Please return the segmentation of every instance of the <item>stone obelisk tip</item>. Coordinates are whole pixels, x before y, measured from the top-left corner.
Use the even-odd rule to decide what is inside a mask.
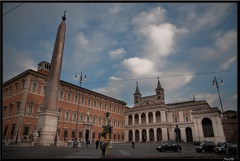
[[[64,22],[66,19],[66,15],[65,17],[66,11],[65,9],[64,13],[64,17],[63,15],[62,19]]]

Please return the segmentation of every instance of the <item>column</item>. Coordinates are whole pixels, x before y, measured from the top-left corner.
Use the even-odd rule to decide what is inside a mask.
[[[141,125],[141,114],[137,114],[139,115],[139,125]]]

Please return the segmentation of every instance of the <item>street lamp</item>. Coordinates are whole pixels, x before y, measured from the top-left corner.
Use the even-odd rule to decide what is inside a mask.
[[[220,79],[221,81],[222,86],[224,84],[222,79],[220,78],[219,78],[217,80],[216,75],[213,79],[213,84],[212,84],[214,88],[216,86],[218,93],[221,107],[222,111],[222,114],[224,112],[223,109],[222,103],[219,90],[218,81]]]
[[[78,144],[77,137],[78,129],[79,115],[80,100],[80,91],[79,93],[78,103],[77,112],[76,124],[75,139],[73,144],[73,148],[77,148]],[[81,74],[78,73],[78,71],[75,75],[75,79],[77,79],[77,74],[79,74],[80,75],[80,79],[79,84],[80,82],[80,88],[81,86],[82,81],[83,83],[82,75],[82,71],[81,70]],[[84,75],[84,80],[88,79],[87,78],[86,74],[84,73],[83,73],[85,76]]]
[[[84,80],[88,79],[87,78],[87,75],[85,73],[82,73],[82,70],[81,73],[81,74],[78,73],[78,71],[75,75],[75,79],[77,79],[77,74],[79,74],[80,76],[80,82],[79,80],[80,86],[81,88],[81,83],[83,82],[82,75],[83,74],[84,74]]]
[[[16,145],[18,142],[18,137],[20,128],[20,124],[22,120],[21,117],[22,119],[22,115],[20,115],[20,121],[19,121],[17,133],[15,141]]]

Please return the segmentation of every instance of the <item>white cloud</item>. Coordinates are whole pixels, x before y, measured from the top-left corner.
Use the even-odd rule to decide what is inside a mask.
[[[159,24],[163,22],[164,22],[166,11],[166,10],[160,7],[155,7],[157,8],[154,8],[150,11],[149,12],[145,12],[145,11],[140,13],[139,16],[135,17],[132,19],[132,23],[141,28],[147,26],[151,25],[152,24]]]
[[[151,54],[159,56],[164,57],[171,53],[171,52],[173,49],[174,45],[174,41],[176,28],[174,25],[167,23],[166,24],[162,24],[158,26],[152,25],[149,26],[140,30],[140,34],[141,32],[147,40],[147,43],[145,47],[145,51]]]
[[[127,52],[122,48],[121,48],[114,50],[110,50],[108,53],[111,58],[114,59],[118,58],[125,54]]]
[[[138,76],[142,75],[146,76],[154,72],[154,65],[151,61],[147,59],[143,59],[136,57],[132,58],[126,59],[122,62],[122,66],[131,72],[131,74],[136,75],[134,76]]]
[[[111,81],[117,81],[124,80],[122,78],[118,78],[118,77],[113,76],[108,79]]]

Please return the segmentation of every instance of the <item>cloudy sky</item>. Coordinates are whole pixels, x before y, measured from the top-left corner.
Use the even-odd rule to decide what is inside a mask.
[[[43,61],[51,62],[57,30],[66,9],[66,35],[61,76],[62,80],[79,86],[79,80],[74,79],[75,72],[82,72],[87,74],[87,80],[82,83],[82,87],[126,102],[128,107],[133,107],[133,94],[136,88],[136,81],[143,97],[155,94],[155,90],[157,86],[157,77],[159,77],[161,84],[165,91],[165,103],[175,103],[193,100],[193,94],[196,100],[206,100],[213,107],[221,108],[217,88],[212,86],[213,79],[216,75],[224,111],[229,110],[237,110],[237,3],[148,3],[143,3],[19,3],[3,3],[2,13],[3,41],[3,82],[29,69],[37,70],[37,64]],[[224,85],[219,84],[222,78]]]

